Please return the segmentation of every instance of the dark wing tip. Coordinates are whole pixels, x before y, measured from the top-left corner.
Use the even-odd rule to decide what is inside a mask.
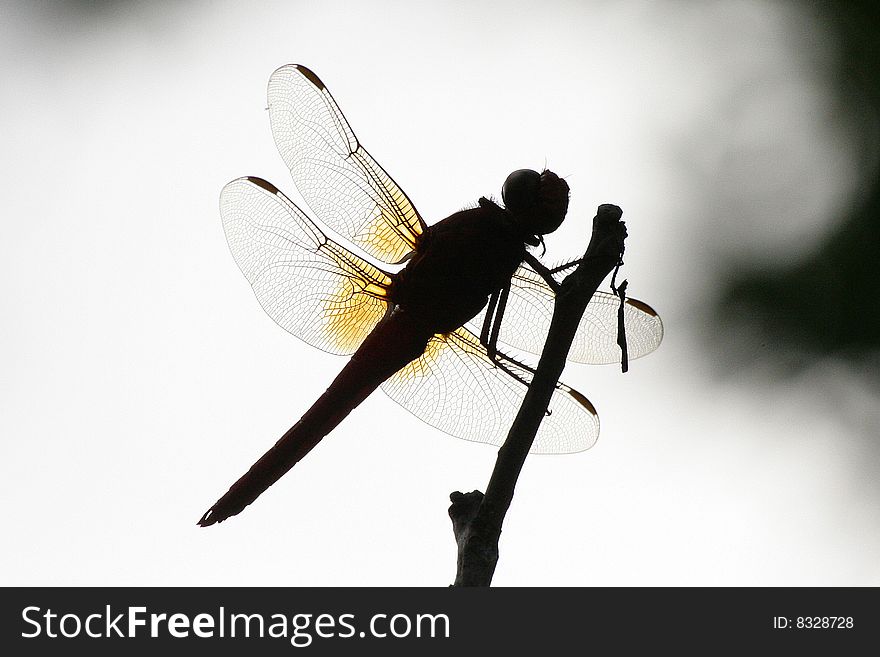
[[[257,177],[247,176],[245,179],[255,185],[273,194],[278,194],[280,193],[277,187],[265,180]]]
[[[626,303],[651,316],[657,317],[658,313],[649,305],[637,299],[631,298],[627,298]]]
[[[573,398],[591,414],[597,416],[598,414],[595,408],[588,398],[575,389],[568,386],[563,386],[563,390]]]
[[[318,76],[312,71],[308,68],[304,66],[300,65],[292,65],[319,90],[324,90],[325,86]]]

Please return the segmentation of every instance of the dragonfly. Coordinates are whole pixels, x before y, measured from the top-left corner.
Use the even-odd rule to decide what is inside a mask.
[[[220,195],[220,214],[230,250],[265,312],[280,326],[313,347],[352,358],[320,398],[197,522],[202,526],[213,525],[241,512],[304,456],[377,388],[424,422],[454,437],[501,446],[535,372],[518,353],[541,354],[555,303],[553,275],[527,250],[560,225],[568,209],[569,185],[550,171],[515,170],[501,188],[504,208],[488,198],[429,227],[404,191],[362,146],[329,90],[313,71],[301,65],[284,65],[271,75],[268,87],[268,109],[273,138],[309,214],[271,183],[256,177],[243,177],[226,184]],[[664,332],[659,314],[642,301],[597,291],[589,302],[567,358],[575,363],[619,363],[618,324],[621,306],[630,361],[658,348]],[[559,381],[530,451],[541,454],[581,452],[593,446],[600,432],[597,411],[584,395]]]

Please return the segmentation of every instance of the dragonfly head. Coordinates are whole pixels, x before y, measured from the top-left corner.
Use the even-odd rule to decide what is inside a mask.
[[[553,172],[546,170],[542,173],[528,169],[521,169],[511,173],[506,179],[502,188],[502,198],[507,210],[512,213],[526,233],[533,235],[544,235],[555,231],[561,224],[567,212],[569,200],[569,185]]]

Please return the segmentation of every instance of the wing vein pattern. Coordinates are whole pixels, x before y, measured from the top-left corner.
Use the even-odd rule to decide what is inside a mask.
[[[425,422],[447,433],[470,441],[499,445],[503,444],[532,379],[532,371],[507,359],[505,363],[521,380],[505,372],[493,363],[475,335],[464,327],[450,333],[436,336],[430,341],[424,354],[400,370],[382,385],[382,389],[395,401]],[[549,408],[550,414],[544,417],[532,448],[533,453],[570,453],[586,450],[595,443],[599,432],[598,416],[589,401],[578,392],[560,383],[553,395]]]
[[[234,259],[251,285],[260,304],[273,320],[286,330],[313,346],[331,353],[345,355],[353,353],[386,312],[388,301],[384,296],[391,280],[388,275],[331,240],[293,203],[268,182],[255,178],[241,178],[228,183],[221,192],[220,207],[224,230]]]
[[[359,143],[347,121],[330,93],[314,73],[302,66],[289,65],[276,70],[270,78],[268,93],[270,121],[276,145],[291,174],[297,189],[315,215],[334,231],[352,242],[369,255],[387,263],[401,263],[415,248],[418,236],[424,231],[425,225],[412,203],[390,176]]]

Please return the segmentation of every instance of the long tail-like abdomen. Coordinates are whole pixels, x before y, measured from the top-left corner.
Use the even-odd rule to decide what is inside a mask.
[[[432,333],[419,327],[403,312],[396,310],[377,325],[326,391],[292,428],[267,452],[200,518],[198,525],[205,527],[220,522],[240,512],[288,471],[314,447],[389,376],[423,353]]]

